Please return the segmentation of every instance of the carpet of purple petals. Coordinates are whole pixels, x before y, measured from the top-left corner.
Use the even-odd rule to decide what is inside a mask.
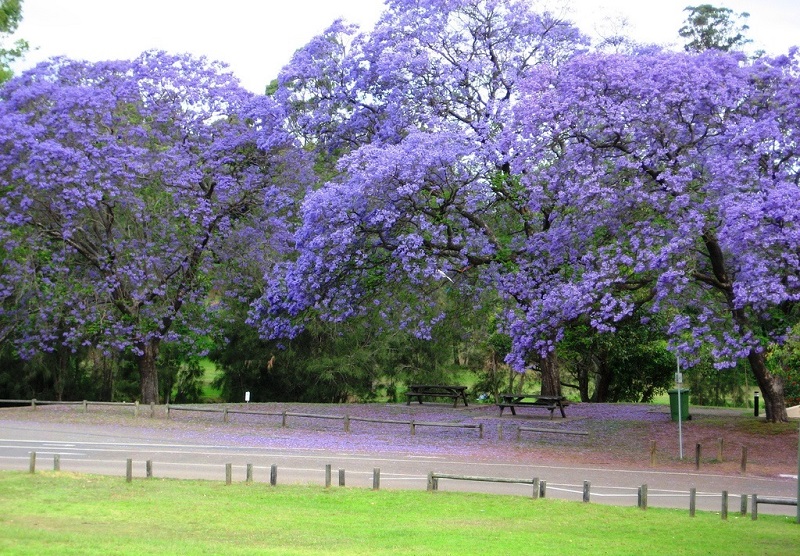
[[[785,427],[759,423],[744,410],[692,408],[692,420],[683,424],[685,460],[678,460],[677,424],[671,421],[668,406],[637,404],[572,404],[566,409],[567,419],[561,418],[556,410],[553,420],[543,408],[520,408],[515,417],[507,412],[501,416],[496,405],[481,404],[455,408],[448,404],[305,404],[283,403],[256,404],[200,405],[202,409],[216,408],[220,412],[172,411],[167,420],[164,406],[158,406],[151,420],[149,408],[142,407],[140,417],[134,418],[131,406],[91,406],[86,414],[80,406],[42,406],[33,411],[30,407],[0,410],[0,425],[18,419],[80,423],[84,425],[137,428],[142,436],[177,437],[202,445],[236,445],[274,449],[290,448],[387,454],[446,455],[481,461],[500,461],[532,464],[606,466],[639,469],[650,468],[650,444],[656,441],[658,469],[688,469],[694,467],[694,445],[703,444],[703,466],[717,473],[739,473],[741,446],[748,446],[748,474],[766,475],[796,472],[798,434],[796,424]],[[483,439],[477,428],[428,426],[418,425],[413,436],[408,423],[413,419],[416,423],[483,424]],[[589,437],[524,431],[517,442],[518,427],[588,432]],[[718,438],[724,438],[724,461],[716,462]],[[358,422],[358,418],[405,422],[401,423]],[[334,419],[299,417],[291,413],[338,417]],[[344,415],[351,417],[349,433],[344,430]],[[223,422],[222,407],[229,408],[228,423]],[[280,413],[289,412],[284,428]]]

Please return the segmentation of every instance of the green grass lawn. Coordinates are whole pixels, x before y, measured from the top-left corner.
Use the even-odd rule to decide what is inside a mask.
[[[574,554],[586,555],[697,554],[789,554],[800,545],[800,527],[790,518],[764,515],[754,522],[748,517],[731,516],[723,522],[718,514],[701,512],[693,519],[685,511],[607,506],[547,499],[534,500],[521,497],[440,492],[396,491],[300,486],[270,487],[261,483],[229,485],[215,482],[149,479],[126,483],[123,478],[53,473],[0,472],[0,554],[105,554],[259,554],[294,555],[317,554],[366,555],[389,554],[405,555]]]
[[[206,402],[214,403],[217,402],[222,401],[220,390],[214,387],[213,383],[219,375],[220,371],[210,359],[205,358],[200,361],[200,366],[203,371],[201,399]]]

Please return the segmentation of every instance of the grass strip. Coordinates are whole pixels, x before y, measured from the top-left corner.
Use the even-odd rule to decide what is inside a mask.
[[[50,472],[40,473],[0,472],[0,553],[12,555],[172,554],[389,555],[421,555],[444,554],[474,555],[559,553],[563,555],[718,554],[786,554],[787,548],[800,546],[800,528],[791,518],[763,515],[758,521],[731,515],[725,522],[715,513],[699,513],[691,519],[685,511],[652,508],[646,511],[633,508],[511,496],[441,492],[400,491],[304,486],[269,486],[261,483],[225,485],[221,482],[156,479],[125,482],[124,478]]]

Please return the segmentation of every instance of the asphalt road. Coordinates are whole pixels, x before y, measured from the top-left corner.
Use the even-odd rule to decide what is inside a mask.
[[[269,483],[271,465],[277,466],[277,479],[279,484],[325,484],[325,467],[331,465],[333,487],[339,484],[339,469],[344,470],[346,487],[372,488],[377,467],[381,489],[426,489],[429,472],[467,476],[546,481],[546,497],[582,501],[587,480],[591,503],[637,506],[638,486],[647,484],[650,507],[689,508],[689,488],[697,488],[697,510],[720,511],[723,490],[729,493],[728,516],[739,515],[742,494],[794,498],[797,494],[797,480],[794,476],[778,477],[738,476],[651,470],[632,470],[601,467],[525,465],[499,461],[474,461],[462,456],[422,456],[405,453],[371,453],[292,448],[272,449],[233,443],[210,445],[195,441],[191,430],[166,430],[155,435],[152,430],[98,425],[83,425],[3,419],[0,415],[0,470],[28,470],[34,451],[37,470],[52,470],[57,455],[62,471],[125,476],[127,459],[132,459],[134,477],[145,477],[146,461],[152,461],[153,477],[217,480],[225,480],[227,464],[232,464],[234,481],[245,481],[247,464],[252,466],[254,482]],[[531,496],[532,485],[440,479],[438,488],[443,491],[466,491]],[[795,507],[761,504],[759,514],[797,515]]]

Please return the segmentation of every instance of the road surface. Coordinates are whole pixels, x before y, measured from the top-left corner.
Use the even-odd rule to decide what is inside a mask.
[[[134,477],[145,477],[146,461],[152,462],[153,477],[190,479],[225,480],[227,464],[232,464],[234,481],[245,481],[247,465],[252,466],[254,482],[269,483],[271,466],[277,466],[278,484],[325,484],[325,466],[331,465],[333,486],[339,484],[339,469],[344,470],[346,487],[372,488],[377,467],[381,489],[426,489],[429,472],[458,475],[546,481],[546,497],[579,501],[583,499],[587,481],[591,503],[636,506],[639,486],[647,484],[649,507],[689,508],[689,489],[697,488],[697,510],[720,512],[723,490],[729,493],[729,516],[738,515],[741,505],[741,494],[796,498],[797,480],[794,476],[772,477],[738,476],[672,471],[618,469],[602,467],[521,464],[501,461],[477,461],[466,456],[418,455],[411,453],[366,453],[362,450],[335,450],[300,448],[265,448],[232,439],[209,445],[206,437],[189,428],[168,428],[155,434],[153,430],[134,427],[27,421],[19,419],[3,419],[0,414],[0,470],[28,470],[34,452],[36,470],[52,470],[57,456],[61,471],[125,476],[127,459],[133,460]],[[438,486],[441,491],[464,491],[531,496],[532,485],[441,479]],[[797,515],[794,506],[759,505],[759,514]]]

